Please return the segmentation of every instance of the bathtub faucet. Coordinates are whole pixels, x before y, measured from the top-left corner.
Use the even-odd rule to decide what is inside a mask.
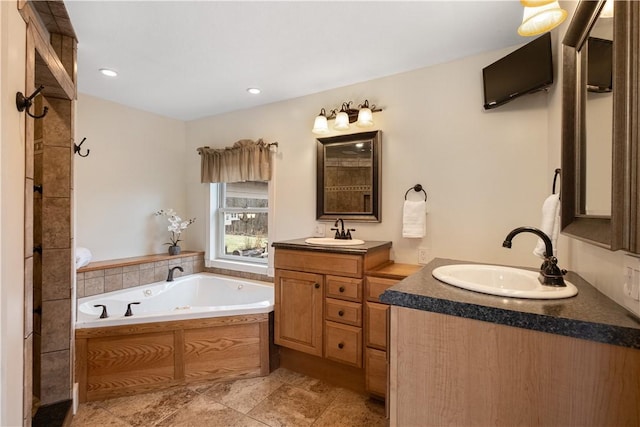
[[[176,266],[169,269],[169,271],[168,276],[166,280],[168,282],[170,282],[174,280],[173,276],[176,269],[181,270],[179,271],[184,272],[183,268],[180,266]]]
[[[140,304],[140,302],[132,302],[128,304],[127,305],[127,309],[124,315],[124,316],[128,317],[133,315],[133,313],[131,309],[131,305],[134,304]]]
[[[566,270],[562,270],[557,266],[558,260],[553,254],[553,248],[551,240],[548,235],[541,230],[533,227],[518,227],[510,232],[503,243],[503,247],[507,248],[511,248],[512,244],[512,239],[518,234],[524,232],[532,233],[541,238],[545,245],[544,261],[540,268],[540,273],[538,279],[542,285],[560,287],[565,287],[563,276],[566,272]]]

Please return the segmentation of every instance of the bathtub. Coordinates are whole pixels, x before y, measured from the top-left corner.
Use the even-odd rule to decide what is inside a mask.
[[[152,322],[263,313],[273,312],[274,300],[273,284],[268,283],[234,278],[208,273],[200,273],[177,278],[170,282],[165,281],[78,299],[76,324],[76,328],[88,328]],[[108,317],[101,319],[102,308],[94,305],[106,305]],[[132,316],[125,316],[128,303],[139,302],[131,305]]]
[[[171,282],[162,282],[78,299],[75,339],[75,377],[78,383],[79,402],[98,400],[147,392],[200,381],[237,379],[268,375],[270,368],[270,354],[276,352],[270,336],[273,326],[274,289],[273,284],[206,273],[201,273],[178,278]],[[106,305],[109,317],[100,320],[101,309],[96,304]],[[131,306],[132,316],[124,316],[128,303],[141,302]]]

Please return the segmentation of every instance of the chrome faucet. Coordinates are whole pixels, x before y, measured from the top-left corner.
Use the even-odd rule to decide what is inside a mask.
[[[173,276],[174,274],[174,270],[178,269],[179,270],[182,272],[184,272],[183,268],[180,266],[176,266],[169,269],[169,271],[168,276],[166,280],[168,282],[170,282],[174,280]]]
[[[346,231],[344,225],[344,221],[342,218],[338,218],[335,222],[333,226],[337,228],[331,228],[332,231],[336,231],[334,238],[336,239],[345,240],[352,240],[351,231],[356,231],[355,229],[351,229],[347,228]],[[337,229],[339,222],[341,225],[341,229]]]
[[[565,287],[563,276],[568,271],[559,269],[557,264],[558,260],[553,254],[553,248],[551,240],[547,234],[537,228],[531,227],[518,227],[510,232],[506,237],[502,245],[504,248],[512,248],[512,239],[518,234],[524,232],[533,233],[542,239],[545,245],[545,250],[544,261],[540,268],[540,274],[538,279],[542,285],[558,287]]]

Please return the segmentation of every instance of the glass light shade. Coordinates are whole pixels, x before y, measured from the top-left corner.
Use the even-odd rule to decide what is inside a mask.
[[[338,112],[336,116],[334,125],[334,129],[339,130],[348,130],[349,128],[349,118],[347,113],[342,111]]]
[[[313,130],[312,128],[312,133],[317,134],[324,134],[329,132],[327,119],[326,116],[325,116],[321,114],[316,117],[314,123]]]
[[[562,23],[567,18],[567,12],[559,6],[558,1],[552,1],[540,6],[534,7],[525,6],[524,10],[522,23],[518,29],[518,34],[522,36],[532,36],[542,34],[553,29]],[[528,4],[523,1],[522,4]]]
[[[374,126],[373,125],[372,112],[370,108],[365,107],[361,108],[360,108],[356,125],[359,127],[364,127],[362,128]]]

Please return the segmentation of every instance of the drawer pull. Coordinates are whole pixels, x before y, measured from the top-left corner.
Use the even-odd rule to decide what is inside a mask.
[[[344,316],[344,312],[343,310],[339,310],[338,314],[340,317]]]
[[[341,349],[345,348],[344,347],[344,342],[343,344],[342,342],[338,344],[338,348]]]
[[[321,287],[320,286],[319,283],[315,283],[314,287],[317,289]]]
[[[345,287],[344,286],[340,286],[339,288],[339,292],[343,293],[345,291]]]

